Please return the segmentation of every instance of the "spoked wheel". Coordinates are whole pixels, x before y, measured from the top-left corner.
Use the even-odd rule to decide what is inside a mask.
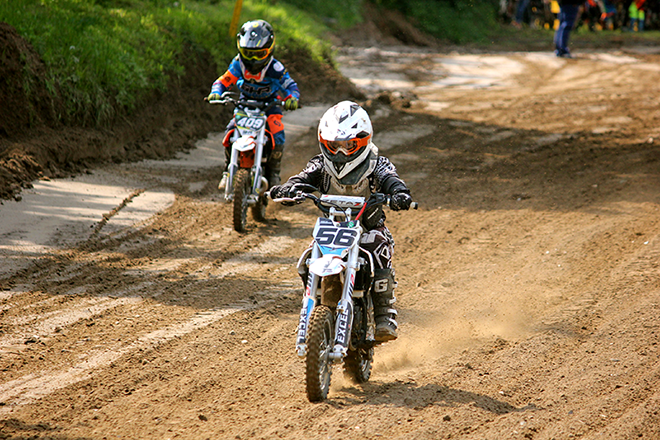
[[[249,171],[246,169],[238,169],[234,177],[233,188],[234,188],[233,209],[233,221],[234,229],[238,232],[245,232],[247,223],[248,196],[251,192]]]
[[[331,311],[327,306],[320,305],[315,307],[310,318],[310,324],[308,334],[308,339],[306,361],[306,389],[308,398],[310,402],[316,402],[324,400],[327,396],[330,385],[332,369],[332,365],[329,357],[332,347],[334,337],[333,330],[333,315]]]
[[[264,222],[266,219],[266,214],[267,198],[265,197],[265,193],[259,194],[258,202],[254,205],[251,208],[252,215],[255,221]]]
[[[353,351],[349,351],[344,359],[344,372],[358,383],[364,383],[369,380],[372,367],[374,348],[369,349],[360,349]]]

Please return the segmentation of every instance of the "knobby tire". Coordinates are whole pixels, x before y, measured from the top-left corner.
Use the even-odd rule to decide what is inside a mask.
[[[332,369],[332,364],[328,356],[332,349],[334,334],[333,315],[329,307],[321,305],[317,305],[314,309],[310,318],[310,322],[307,340],[306,369],[306,389],[308,398],[310,402],[318,402],[326,399],[330,385]]]
[[[250,182],[250,177],[249,170],[245,169],[238,169],[234,177],[233,188],[234,188],[233,211],[233,224],[236,231],[241,233],[246,231],[247,221],[248,197],[251,189]]]

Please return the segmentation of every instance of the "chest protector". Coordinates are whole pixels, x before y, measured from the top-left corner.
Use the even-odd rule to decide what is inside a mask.
[[[377,161],[377,157],[372,151],[365,161],[347,175],[340,179],[332,173],[329,173],[330,180],[328,193],[333,194],[337,194],[351,196],[359,196],[369,198],[372,192],[371,183],[369,177],[376,167]]]
[[[365,161],[347,175],[340,179],[336,177],[333,173],[328,173],[329,181],[329,187],[325,193],[353,196],[359,196],[368,199],[372,193],[372,183],[370,177],[377,166],[378,156],[372,150]],[[383,215],[381,206],[374,206],[366,210],[362,218],[362,225],[368,230],[378,226]]]

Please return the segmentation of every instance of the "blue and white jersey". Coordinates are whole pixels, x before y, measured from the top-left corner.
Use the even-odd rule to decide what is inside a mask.
[[[221,94],[230,88],[234,83],[246,98],[264,101],[273,98],[278,94],[283,100],[291,96],[297,99],[301,98],[297,84],[290,76],[283,64],[274,58],[256,75],[251,74],[245,67],[241,61],[239,56],[236,56],[230,64],[227,71],[213,83],[211,92]]]

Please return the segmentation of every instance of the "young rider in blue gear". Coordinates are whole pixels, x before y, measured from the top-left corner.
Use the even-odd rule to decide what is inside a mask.
[[[275,36],[272,26],[264,20],[255,20],[244,23],[237,35],[237,45],[239,53],[231,62],[226,72],[214,82],[208,100],[219,100],[223,94],[233,86],[237,86],[243,99],[267,101],[279,96],[284,102],[285,109],[294,110],[298,108],[300,94],[297,84],[290,76],[283,64],[274,58]],[[282,120],[282,111],[277,105],[267,111],[267,121],[273,147],[269,154],[266,169],[266,176],[271,187],[280,183],[281,160],[285,142],[285,136]],[[219,187],[223,188],[227,174],[226,170],[229,162],[231,147],[229,139],[235,125],[233,118],[228,125],[223,143],[225,147],[225,172]]]
[[[320,120],[318,137],[321,153],[310,160],[302,172],[289,178],[284,184],[271,188],[270,195],[273,199],[295,196],[297,184],[307,184],[318,188],[321,193],[368,197],[375,192],[391,195],[390,208],[394,210],[409,210],[412,200],[409,189],[398,175],[394,166],[387,158],[378,154],[378,149],[371,140],[373,133],[371,121],[366,111],[355,102],[343,101],[329,109]],[[363,234],[360,240],[360,246],[372,254],[375,266],[373,285],[374,311],[376,324],[376,341],[384,342],[397,338],[397,328],[394,291],[395,284],[392,260],[394,240],[385,224],[385,214],[379,204],[366,210],[362,218]]]

